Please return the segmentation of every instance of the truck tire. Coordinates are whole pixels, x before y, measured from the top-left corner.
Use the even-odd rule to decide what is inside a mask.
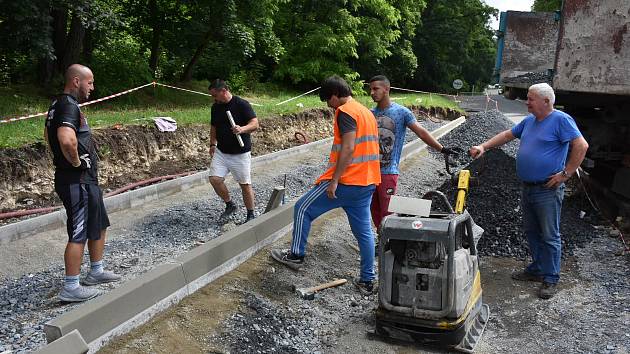
[[[518,96],[518,94],[517,89],[516,89],[512,87],[505,87],[504,90],[503,94],[505,98],[512,100],[515,100]]]

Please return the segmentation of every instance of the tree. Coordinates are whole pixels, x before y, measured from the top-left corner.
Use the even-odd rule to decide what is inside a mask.
[[[163,44],[167,41],[172,41],[180,35],[180,30],[187,22],[191,21],[196,9],[200,7],[199,3],[205,3],[201,1],[145,0],[126,0],[121,10],[128,25],[128,32],[140,43],[142,48],[150,52],[148,64],[155,78],[159,71],[159,62],[163,55],[170,56],[172,52],[172,48],[165,48]]]
[[[562,4],[562,0],[534,0],[534,2],[532,6],[532,11],[549,12],[558,11],[556,10],[561,10]]]
[[[402,84],[415,74],[418,64],[417,56],[413,51],[412,41],[416,34],[416,28],[420,22],[422,11],[426,4],[425,0],[393,0],[389,2],[393,11],[389,16],[390,21],[381,20],[388,17],[383,15],[383,11],[373,6],[372,11],[373,15],[362,22],[363,27],[359,37],[359,58],[353,62],[353,66],[363,77],[367,79],[377,74],[387,75],[392,81]]]
[[[51,37],[47,35],[51,19],[48,0],[37,0],[25,2],[6,0],[0,0],[0,47],[0,57],[6,66],[5,70],[8,81],[16,82],[31,79],[27,73],[35,71],[34,63],[36,58],[54,58],[55,54]]]
[[[97,94],[104,94],[121,87],[145,82],[152,77],[165,81],[220,78],[228,79],[234,86],[245,88],[256,82],[273,80],[277,82],[309,86],[332,74],[340,75],[352,81],[368,78],[376,74],[385,74],[398,84],[430,89],[447,89],[454,78],[462,78],[469,84],[482,83],[488,79],[494,57],[494,42],[486,21],[497,12],[479,0],[136,0],[34,0],[23,2],[0,0],[0,81],[52,82],[70,64],[78,62],[93,66],[99,78],[106,78],[112,82],[99,81]]]
[[[470,89],[473,84],[479,87],[490,81],[495,53],[495,43],[493,39],[493,32],[488,26],[489,16],[496,16],[499,11],[478,0],[428,0],[427,5],[422,14],[422,21],[417,30],[414,42],[414,50],[420,61],[414,78],[410,82],[413,86],[427,90],[450,91],[451,82],[457,78],[463,79],[466,85],[464,89]]]
[[[0,34],[0,42],[1,56],[5,55],[12,64],[10,69],[12,80],[29,80],[48,83],[58,74],[63,72],[68,65],[81,61],[83,53],[89,55],[92,47],[83,45],[86,39],[93,40],[93,35],[86,36],[89,30],[98,28],[109,23],[115,19],[115,14],[109,10],[111,0],[89,0],[78,2],[74,2],[67,0],[38,0],[23,2],[5,0],[0,3]],[[35,67],[39,68],[37,78],[28,78],[26,72],[34,72]]]
[[[192,48],[197,48],[192,54],[181,77],[181,81],[186,81],[195,76],[200,78],[209,79],[220,77],[228,79],[234,90],[249,87],[254,82],[271,77],[271,72],[284,52],[284,48],[274,29],[279,5],[287,0],[241,0],[239,1],[218,1],[211,7],[211,11],[207,11],[208,17],[194,19],[198,34],[191,37],[196,38]],[[200,32],[204,37],[199,36]]]
[[[425,0],[364,0],[344,1],[324,0],[320,1],[308,0],[288,1],[279,13],[276,30],[286,50],[275,71],[275,78],[295,83],[315,83],[332,74],[337,74],[352,79],[358,79],[360,71],[369,75],[373,71],[381,71],[385,59],[399,53],[407,55],[401,62],[405,71],[411,73],[416,62],[409,41]]]

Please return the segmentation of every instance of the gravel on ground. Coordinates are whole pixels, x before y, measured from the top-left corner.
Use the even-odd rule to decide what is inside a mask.
[[[386,340],[368,338],[365,333],[373,326],[373,314],[378,302],[376,295],[363,297],[349,284],[323,291],[312,301],[301,300],[291,289],[292,285],[311,286],[338,278],[350,279],[357,274],[359,261],[354,239],[342,211],[334,211],[315,221],[311,233],[304,270],[295,272],[271,260],[267,250],[260,252],[231,273],[210,284],[144,325],[103,348],[103,353],[180,352],[249,353],[399,353],[434,350]],[[553,299],[544,301],[537,298],[535,284],[513,282],[509,277],[510,272],[523,267],[527,253],[526,244],[519,236],[518,186],[514,180],[514,158],[517,146],[513,143],[489,153],[482,172],[469,194],[469,210],[475,221],[487,231],[479,245],[485,302],[491,306],[491,319],[479,349],[480,353],[522,352],[527,353],[558,353],[575,352],[622,353],[630,351],[630,337],[626,330],[630,325],[630,260],[628,256],[615,256],[617,241],[608,237],[606,228],[590,226],[584,219],[573,217],[579,209],[590,213],[576,187],[566,195],[563,225],[564,257],[560,292]],[[206,186],[159,202],[139,218],[125,221],[125,215],[116,216],[122,220],[108,243],[107,262],[128,281],[145,271],[221,234],[236,223],[220,224],[217,219],[224,206]],[[53,265],[18,276],[7,276],[0,288],[0,299],[14,299],[0,305],[0,350],[29,351],[45,343],[41,328],[44,322],[74,307],[57,303],[55,297],[64,273],[58,259],[51,258]],[[263,188],[287,183],[287,201],[294,200],[308,190],[326,163],[327,147],[288,161],[283,161],[254,173],[254,186],[260,211],[271,191]],[[420,198],[427,191],[437,188],[452,193],[453,183],[445,171],[442,155],[424,151],[403,163],[397,195]],[[464,125],[441,140],[443,144],[465,149],[512,125],[498,111],[473,114]],[[290,241],[289,234],[272,247],[285,247]],[[233,197],[240,198],[237,185],[231,185]],[[236,221],[244,219],[244,211]],[[470,167],[476,173],[480,167]]]

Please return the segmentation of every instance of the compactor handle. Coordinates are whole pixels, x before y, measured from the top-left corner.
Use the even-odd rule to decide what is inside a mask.
[[[453,176],[458,172],[451,171],[451,155],[459,156],[460,154],[465,153],[463,149],[458,147],[454,147],[450,149],[456,153],[454,154],[444,154],[445,164],[446,170],[449,175]]]
[[[455,213],[455,212],[452,206],[448,200],[445,194],[440,191],[434,190],[432,190],[427,192],[423,195],[422,199],[432,199],[433,196],[437,197],[442,200],[448,209],[448,212],[452,214]]]

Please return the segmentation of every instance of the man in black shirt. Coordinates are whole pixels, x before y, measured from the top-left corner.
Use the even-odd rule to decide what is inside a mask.
[[[209,180],[215,191],[223,200],[226,204],[226,208],[220,218],[224,220],[236,212],[237,207],[230,197],[229,192],[225,184],[225,176],[231,172],[241,188],[244,202],[247,212],[246,222],[254,218],[254,194],[251,184],[251,138],[250,133],[258,129],[258,122],[256,115],[251,106],[247,101],[237,96],[232,95],[225,81],[216,78],[209,86],[209,91],[215,102],[211,109],[211,135],[209,152],[212,158]],[[233,119],[234,126],[230,120],[230,115]]]
[[[44,132],[51,151],[55,168],[55,190],[62,201],[67,213],[67,230],[69,238],[64,254],[65,268],[65,278],[63,288],[58,297],[61,301],[78,302],[90,299],[98,295],[98,290],[84,287],[79,284],[79,279],[85,244],[87,240],[90,257],[91,270],[83,280],[83,285],[94,285],[121,280],[120,276],[110,271],[103,271],[103,255],[106,233],[106,228],[110,225],[103,201],[102,192],[98,185],[97,164],[98,158],[88,123],[78,104],[79,100],[84,101],[88,99],[90,92],[94,89],[92,72],[88,67],[73,63],[66,71],[64,93],[55,99],[49,109]]]

